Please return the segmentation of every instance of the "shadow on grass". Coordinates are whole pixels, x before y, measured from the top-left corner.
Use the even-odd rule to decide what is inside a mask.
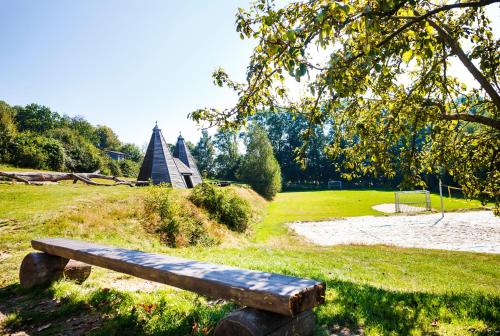
[[[454,334],[495,335],[500,331],[500,297],[473,293],[447,294],[438,294],[415,292],[392,291],[345,281],[330,280],[326,282],[329,289],[326,305],[319,307],[316,311],[318,325],[327,325],[332,330],[336,329],[335,325],[348,327],[352,329],[360,328],[373,331],[379,334],[386,334],[409,335],[416,332],[428,335],[437,334],[440,326],[453,325]]]
[[[82,298],[76,299],[70,295],[57,298],[52,287],[27,292],[22,290],[16,285],[0,288],[0,312],[7,316],[5,329],[0,331],[10,333],[24,331],[29,334],[46,335],[68,333],[74,335],[200,335],[211,334],[218,320],[235,307],[231,304],[210,304],[200,297],[187,292],[156,292],[147,297],[137,297],[133,293],[104,289],[93,290]],[[318,335],[329,334],[344,327],[353,330],[360,329],[379,334],[389,334],[406,335],[415,333],[431,335],[440,333],[439,328],[443,326],[455,334],[494,335],[500,331],[500,298],[481,294],[445,294],[441,295],[428,293],[392,291],[346,281],[328,280],[327,303],[316,309]]]
[[[23,331],[29,335],[195,335],[203,335],[210,334],[219,320],[234,308],[234,304],[226,303],[219,304],[207,302],[201,297],[187,292],[165,293],[158,292],[150,297],[106,288],[93,290],[78,298],[72,295],[57,297],[56,292],[53,287],[43,288],[35,288],[29,291],[23,290],[17,284],[0,288],[0,313],[6,317],[4,321],[0,320],[0,334],[11,334]]]

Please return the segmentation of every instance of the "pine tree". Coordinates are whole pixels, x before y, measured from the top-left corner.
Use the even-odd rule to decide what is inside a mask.
[[[253,189],[266,198],[271,199],[281,190],[281,172],[280,167],[273,153],[273,149],[265,130],[258,126],[253,126],[250,130],[247,137],[247,152],[243,160],[240,168],[238,174],[243,181],[249,183]]]
[[[198,142],[192,151],[192,154],[195,159],[197,163],[198,168],[202,175],[206,177],[214,177],[215,173],[214,165],[215,155],[215,151],[213,143],[211,138],[206,129],[202,129],[202,135]]]

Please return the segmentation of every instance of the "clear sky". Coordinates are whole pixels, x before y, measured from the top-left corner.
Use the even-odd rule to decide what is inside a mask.
[[[0,99],[12,105],[24,105],[34,102],[45,105],[62,114],[83,116],[94,124],[105,124],[114,129],[122,141],[135,143],[140,146],[149,140],[156,119],[168,142],[174,142],[180,131],[189,141],[197,142],[199,134],[197,125],[186,118],[188,113],[200,107],[227,107],[236,101],[230,91],[214,87],[210,74],[221,65],[234,77],[243,78],[253,44],[240,39],[234,24],[237,8],[248,5],[248,1],[223,0],[163,1],[86,0],[80,1],[52,0],[48,1],[0,0]]]
[[[174,142],[180,130],[186,139],[196,143],[200,130],[195,123],[187,119],[187,114],[200,107],[230,107],[236,99],[232,92],[212,85],[211,73],[219,66],[223,66],[231,77],[242,81],[254,42],[240,39],[235,29],[234,16],[238,7],[246,7],[250,0],[79,0],[0,0],[0,99],[12,105],[25,105],[33,102],[45,105],[62,114],[83,116],[94,124],[104,124],[113,128],[122,141],[135,143],[142,147],[148,140],[156,120],[168,142]],[[498,38],[500,12],[497,4],[487,8]]]

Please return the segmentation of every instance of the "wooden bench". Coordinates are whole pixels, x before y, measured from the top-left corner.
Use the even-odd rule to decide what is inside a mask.
[[[31,253],[24,258],[20,271],[20,282],[22,287],[27,288],[52,281],[63,276],[69,260],[82,262],[81,268],[88,267],[84,263],[109,269],[141,278],[170,285],[214,298],[230,300],[247,307],[232,313],[219,322],[215,331],[215,335],[296,335],[310,335],[314,328],[314,316],[311,309],[324,302],[324,298],[326,286],[324,282],[271,273],[247,270],[164,255],[101,245],[80,241],[58,238],[32,240],[32,248],[45,253]],[[83,271],[85,279],[91,271]]]

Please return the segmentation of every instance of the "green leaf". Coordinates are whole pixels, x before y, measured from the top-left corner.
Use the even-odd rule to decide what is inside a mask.
[[[301,63],[299,67],[299,75],[302,76],[306,74],[307,70],[307,65],[305,63]]]
[[[410,49],[403,53],[402,58],[403,61],[407,63],[409,63],[413,57],[413,51]]]

